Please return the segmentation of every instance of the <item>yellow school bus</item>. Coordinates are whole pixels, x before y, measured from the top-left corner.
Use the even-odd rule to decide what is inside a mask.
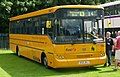
[[[104,32],[104,23],[103,25],[104,15],[103,8],[99,7],[100,6],[86,5],[62,5],[64,6],[59,6],[51,7],[46,9],[40,10],[33,12],[13,17],[10,18],[10,26],[9,24],[10,30],[10,35],[9,33],[10,41],[10,49],[14,52],[19,56],[23,56],[32,60],[34,60],[42,64],[47,68],[49,67],[56,68],[80,67],[93,66],[103,64],[104,64],[106,59],[105,51]]]

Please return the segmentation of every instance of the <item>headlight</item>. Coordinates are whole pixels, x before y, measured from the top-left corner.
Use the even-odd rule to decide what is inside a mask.
[[[64,56],[61,55],[57,55],[57,58],[60,59],[64,59]]]
[[[101,58],[102,57],[106,55],[103,53],[100,54]]]

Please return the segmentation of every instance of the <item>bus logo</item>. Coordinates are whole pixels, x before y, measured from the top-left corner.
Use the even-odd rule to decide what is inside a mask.
[[[94,51],[95,51],[95,49],[92,45],[91,50]]]

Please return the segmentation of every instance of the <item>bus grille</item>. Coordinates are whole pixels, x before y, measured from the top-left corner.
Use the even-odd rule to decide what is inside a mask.
[[[98,54],[88,54],[84,55],[77,55],[77,58],[91,58],[96,57],[100,57],[100,55]]]

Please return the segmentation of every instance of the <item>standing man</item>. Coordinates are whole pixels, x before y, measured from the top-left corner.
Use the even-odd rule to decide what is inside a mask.
[[[107,62],[108,62],[108,66],[112,65],[111,64],[111,56],[114,45],[113,40],[110,36],[111,36],[111,33],[110,32],[106,32],[106,50],[107,60],[105,64],[103,65],[106,66],[107,66]]]
[[[115,53],[115,69],[113,70],[117,71],[118,67],[118,62],[120,59],[120,31],[118,31],[118,36],[116,37],[115,50],[116,48]]]

